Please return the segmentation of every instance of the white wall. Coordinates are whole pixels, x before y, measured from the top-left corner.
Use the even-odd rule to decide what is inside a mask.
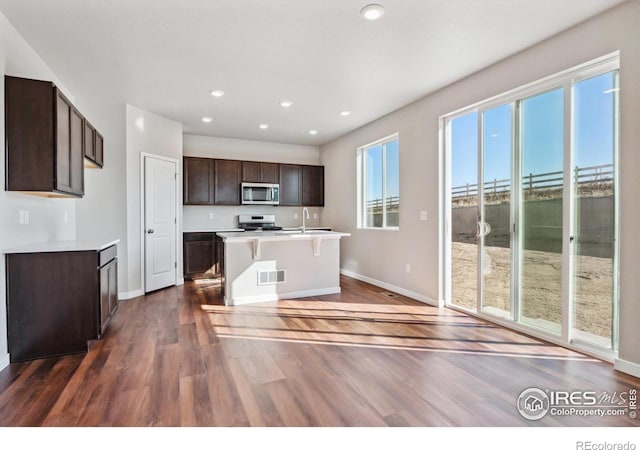
[[[76,234],[76,206],[78,199],[47,199],[29,195],[4,191],[5,171],[1,170],[0,175],[0,241],[0,250],[31,243],[53,240],[75,239]],[[54,81],[71,99],[73,98],[40,57],[34,52],[0,12],[0,73],[1,79],[0,104],[4,105],[4,74]],[[6,301],[5,259],[3,254],[0,260],[0,371],[8,364]],[[19,210],[28,210],[30,215],[30,223],[26,225],[19,225]],[[4,106],[0,110],[0,141],[4,143]],[[0,154],[0,166],[4,168],[4,150]]]
[[[184,156],[273,162],[316,165],[320,164],[319,148],[315,146],[297,145],[203,136],[184,134]],[[237,227],[237,214],[276,214],[276,223],[281,226],[292,227],[301,225],[301,207],[269,206],[252,205],[254,206],[183,206],[184,231],[197,230],[211,230]],[[319,226],[321,222],[321,208],[309,208],[311,218],[308,222],[308,226]],[[214,219],[209,219],[209,213],[214,213]],[[331,226],[331,224],[322,223],[323,226]]]
[[[120,103],[104,104],[88,96],[77,95],[74,104],[101,133],[104,138],[104,165],[102,169],[85,169],[85,193],[83,198],[77,201],[76,211],[77,229],[77,239],[98,239],[109,242],[115,239],[120,239],[118,246],[118,284],[119,296],[125,297],[128,290],[128,270],[126,220],[126,196],[127,182],[126,178],[125,105]]]
[[[141,240],[142,220],[140,189],[141,177],[141,153],[147,153],[177,159],[179,173],[177,184],[180,199],[182,196],[182,170],[181,166],[183,142],[182,124],[130,105],[126,105],[126,176],[127,184],[126,195],[128,282],[129,291],[126,296],[130,297],[143,294],[143,283],[141,266],[142,262],[141,254],[142,244]],[[181,226],[182,218],[178,213],[179,228],[178,233],[178,274],[182,274]]]
[[[402,288],[431,299],[442,299],[440,276],[439,242],[442,235],[438,217],[440,194],[439,186],[438,121],[439,116],[617,50],[621,51],[621,61],[620,220],[620,283],[620,358],[640,367],[640,333],[637,328],[640,321],[640,279],[637,275],[637,257],[640,253],[640,236],[636,233],[640,219],[640,205],[637,200],[640,184],[637,171],[640,166],[640,136],[638,132],[640,96],[640,2],[628,2],[616,8],[407,106],[321,147],[321,155],[326,177],[326,204],[322,219],[353,235],[342,243],[342,268]],[[356,148],[398,131],[400,138],[400,193],[401,199],[400,232],[356,230]],[[428,222],[419,222],[419,210],[428,210]],[[411,275],[405,272],[406,263],[411,264]]]

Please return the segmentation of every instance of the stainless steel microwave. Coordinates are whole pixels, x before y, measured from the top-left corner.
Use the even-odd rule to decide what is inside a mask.
[[[279,205],[279,184],[261,183],[241,183],[241,192],[242,204],[254,204]]]

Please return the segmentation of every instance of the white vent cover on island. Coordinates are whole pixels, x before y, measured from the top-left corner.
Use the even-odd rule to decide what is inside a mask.
[[[269,285],[282,283],[286,283],[286,270],[282,269],[277,270],[258,271],[258,285]]]

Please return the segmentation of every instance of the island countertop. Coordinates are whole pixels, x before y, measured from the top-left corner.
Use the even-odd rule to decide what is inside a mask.
[[[248,242],[257,240],[262,241],[281,241],[304,240],[333,239],[338,239],[350,236],[350,233],[336,232],[332,231],[316,230],[310,229],[303,233],[299,230],[259,231],[220,233],[216,234],[226,242]]]

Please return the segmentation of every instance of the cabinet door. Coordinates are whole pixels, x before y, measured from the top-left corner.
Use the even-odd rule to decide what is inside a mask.
[[[117,259],[114,259],[109,265],[109,291],[108,295],[109,299],[109,316],[112,317],[116,310],[118,306],[118,291],[117,268]]]
[[[206,158],[199,158],[185,157],[183,161],[183,204],[188,205],[214,205],[213,178],[213,160]]]
[[[56,92],[51,83],[14,77],[4,76],[5,86],[5,159],[6,189],[12,191],[35,191],[50,192],[56,188],[55,177],[56,170],[55,155],[55,140],[56,126],[55,117],[58,107]]]
[[[303,205],[308,206],[324,206],[324,166],[303,166],[302,170],[303,200]]]
[[[296,165],[280,164],[279,169],[280,199],[279,205],[290,206],[298,206],[302,204],[302,173],[301,166]]]
[[[95,161],[98,166],[103,167],[104,163],[104,139],[102,135],[96,130],[95,135]]]
[[[100,303],[99,307],[100,311],[100,334],[101,336],[104,332],[110,316],[109,295],[109,282],[110,276],[109,270],[110,264],[109,264],[100,268]]]
[[[70,128],[70,162],[71,188],[73,193],[79,195],[84,195],[84,141],[83,137],[84,127],[84,119],[80,113],[76,109],[72,107],[70,113],[71,113]]]
[[[241,168],[241,161],[233,160],[215,160],[214,177],[214,204],[219,205],[240,205],[240,190]]]
[[[215,257],[214,244],[213,237],[209,240],[187,241],[186,239],[183,244],[184,252],[184,274],[185,278],[191,278],[196,275],[208,273],[215,273]]]
[[[279,183],[279,175],[278,164],[274,163],[260,163],[260,181],[267,183]]]
[[[85,119],[84,126],[84,152],[85,158],[89,159],[90,161],[95,162],[96,158],[95,128]]]
[[[70,132],[71,114],[72,106],[59,92],[56,98],[56,184],[55,189],[67,193],[72,193],[71,164],[71,139]]]
[[[260,162],[242,161],[242,182],[261,182],[260,171]]]

